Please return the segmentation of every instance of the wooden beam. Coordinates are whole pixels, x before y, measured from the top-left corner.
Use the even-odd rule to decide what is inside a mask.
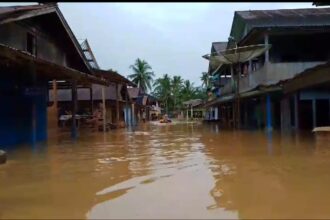
[[[106,87],[102,86],[102,99],[103,115],[103,132],[106,132],[106,112],[105,97],[105,88]]]
[[[120,121],[119,115],[120,117],[119,113],[120,115],[119,110],[119,96],[118,85],[116,82],[116,125],[118,129],[119,125],[119,119]]]
[[[316,100],[315,97],[312,101],[312,107],[313,121],[313,128],[317,127],[317,121],[316,114],[317,108],[316,104]]]
[[[125,84],[125,92],[126,90],[125,95],[125,104],[126,108],[125,106],[126,111],[125,109],[126,115],[126,121],[127,119],[126,123],[128,127],[130,124],[128,118],[128,114],[129,116],[128,111],[128,93],[127,84]]]
[[[77,104],[77,84],[76,80],[72,80],[72,122],[71,137],[73,138],[77,138],[77,125],[76,120]]]
[[[90,111],[92,115],[93,113],[93,90],[91,86],[90,88]]]

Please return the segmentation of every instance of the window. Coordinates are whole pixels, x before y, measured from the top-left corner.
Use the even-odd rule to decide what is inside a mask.
[[[36,49],[36,38],[33,34],[29,33],[27,33],[27,38],[26,51],[33,55],[36,55],[37,50]]]

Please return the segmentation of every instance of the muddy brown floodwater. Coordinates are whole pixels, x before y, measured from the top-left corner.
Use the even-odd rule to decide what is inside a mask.
[[[13,218],[57,218],[88,218],[92,219],[103,218],[208,218],[242,219],[251,218],[307,218],[330,218],[330,140],[317,140],[308,132],[297,135],[274,132],[270,135],[262,131],[243,131],[237,132],[221,130],[215,125],[189,124],[184,123],[161,126],[150,124],[143,124],[135,131],[120,130],[107,133],[81,133],[79,140],[73,142],[68,135],[62,135],[56,138],[52,138],[46,143],[33,146],[19,146],[8,150],[8,163],[0,167],[0,218],[6,219]]]

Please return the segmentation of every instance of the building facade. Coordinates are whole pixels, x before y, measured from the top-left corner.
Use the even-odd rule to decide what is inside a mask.
[[[307,88],[302,87],[298,90],[283,91],[283,86],[291,80],[310,68],[314,68],[327,62],[330,58],[330,44],[328,40],[330,36],[330,8],[313,8],[311,9],[298,9],[243,11],[236,11],[234,17],[227,49],[259,44],[271,45],[270,49],[263,54],[256,58],[233,66],[223,65],[217,72],[219,80],[225,79],[230,75],[229,80],[222,86],[218,86],[219,95],[206,105],[219,107],[219,115],[224,125],[231,126],[238,116],[241,128],[264,128],[268,130],[277,129],[289,130],[294,129],[310,129],[320,125],[329,124],[329,88],[325,87],[319,88]],[[235,93],[238,86],[239,94],[239,110],[237,113],[234,108],[236,100]],[[317,111],[324,112],[317,115]],[[320,119],[315,118],[315,113]]]

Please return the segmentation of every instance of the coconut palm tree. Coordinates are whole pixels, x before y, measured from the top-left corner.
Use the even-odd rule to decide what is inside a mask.
[[[174,108],[176,110],[179,105],[181,96],[180,93],[183,85],[183,78],[182,80],[181,76],[173,76],[172,80],[171,81],[171,87],[172,91],[171,95],[173,96]]]
[[[165,103],[166,111],[167,114],[168,112],[168,103],[171,96],[171,80],[168,74],[164,74],[163,77],[157,79],[154,84],[154,90],[153,94],[164,103]]]
[[[133,65],[130,66],[134,73],[128,76],[136,85],[144,91],[147,92],[148,89],[151,90],[151,84],[153,81],[153,77],[155,76],[150,65],[144,60],[142,60],[138,58]]]
[[[183,97],[183,101],[187,101],[193,98],[194,98],[196,90],[194,87],[193,82],[192,84],[189,80],[185,80],[183,86],[182,91],[181,93]]]
[[[206,87],[207,89],[209,87],[210,83],[210,77],[208,73],[206,72],[202,72],[202,75],[200,79],[202,80],[202,85]]]

